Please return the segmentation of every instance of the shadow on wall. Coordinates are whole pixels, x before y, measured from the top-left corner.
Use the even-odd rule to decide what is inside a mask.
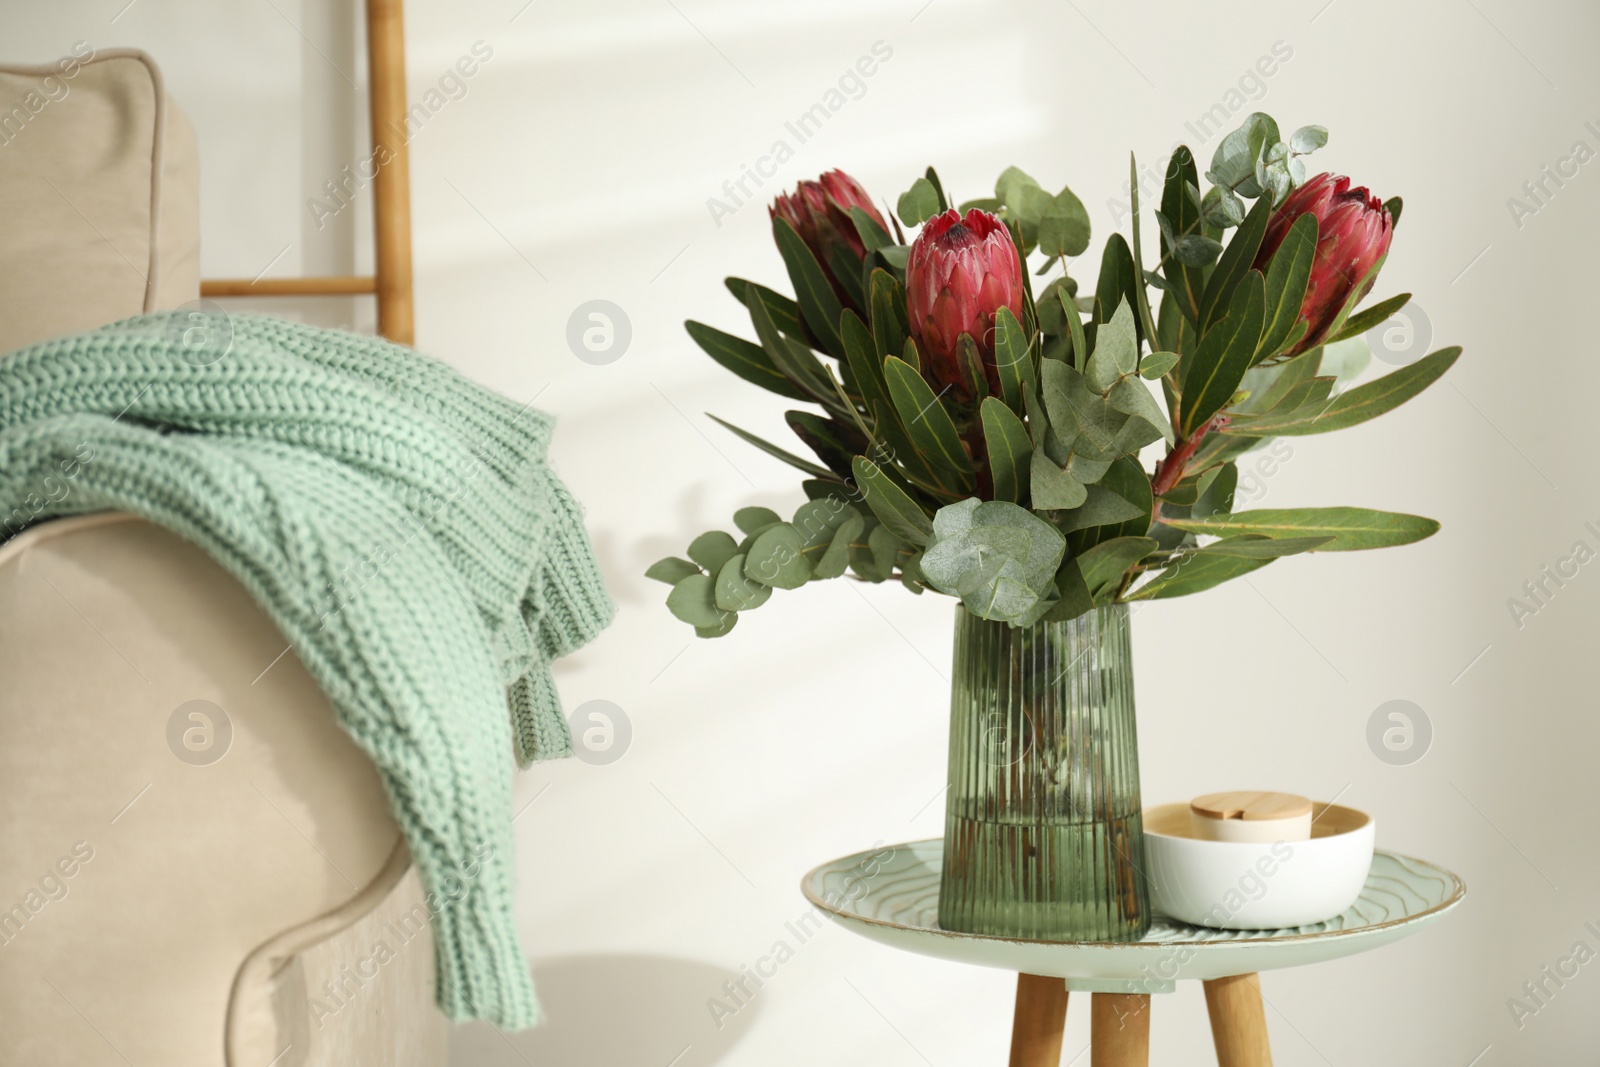
[[[738,976],[735,972],[701,961],[673,957],[619,954],[565,957],[533,963],[534,977],[546,1022],[535,1030],[502,1035],[486,1023],[476,1022],[456,1027],[451,1036],[449,1064],[476,1067],[520,1067],[530,1062],[542,1067],[632,1067],[643,1064],[701,1067],[721,1062],[753,1023],[762,1002],[753,999],[743,1011],[723,1018],[720,1030],[707,1009],[707,999],[720,996],[723,983]]]

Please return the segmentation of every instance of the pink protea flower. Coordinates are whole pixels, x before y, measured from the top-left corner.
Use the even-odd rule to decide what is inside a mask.
[[[1308,211],[1318,220],[1319,234],[1307,289],[1299,315],[1308,322],[1307,332],[1291,352],[1307,351],[1322,342],[1356,286],[1389,250],[1393,230],[1393,219],[1380,200],[1363,187],[1350,188],[1350,178],[1325,173],[1316,175],[1291,193],[1271,218],[1253,266],[1263,272],[1293,223]],[[1368,277],[1360,296],[1365,296],[1375,280]]]
[[[906,272],[907,306],[910,327],[922,353],[925,377],[939,386],[953,386],[958,392],[965,393],[957,356],[959,337],[969,334],[977,346],[992,392],[999,389],[994,363],[994,317],[1002,306],[1022,318],[1023,281],[1021,261],[1008,229],[994,215],[974,208],[963,217],[953,209],[927,221],[910,249]]]
[[[817,181],[805,180],[800,182],[794,193],[779,195],[769,209],[769,216],[783,218],[792,225],[819,262],[841,303],[860,312],[835,275],[836,250],[843,249],[857,269],[865,254],[865,247],[850,216],[850,208],[859,207],[887,232],[888,227],[863,187],[845,172],[835,169],[822,174]]]

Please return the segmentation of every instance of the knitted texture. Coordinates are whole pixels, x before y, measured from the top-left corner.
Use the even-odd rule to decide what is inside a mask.
[[[235,576],[274,619],[330,700],[340,724],[376,763],[426,888],[435,936],[438,1005],[452,1018],[486,1018],[507,1029],[535,1025],[540,1014],[512,915],[511,764],[568,755],[572,746],[550,673],[550,661],[586,643],[613,614],[575,502],[545,464],[552,419],[478,386],[436,361],[380,339],[260,317],[170,313],[138,317],[92,332],[46,341],[0,359],[0,538],[44,518],[106,510],[133,512],[194,542]]]

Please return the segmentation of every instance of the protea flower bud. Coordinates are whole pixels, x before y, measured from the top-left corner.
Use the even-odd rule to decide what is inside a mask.
[[[1394,225],[1388,209],[1364,187],[1350,188],[1350,178],[1323,173],[1314,177],[1292,192],[1271,218],[1253,266],[1263,272],[1293,223],[1307,211],[1318,220],[1319,235],[1306,292],[1299,315],[1309,323],[1306,333],[1290,352],[1303,352],[1321,343],[1358,284],[1388,251]],[[1360,297],[1370,289],[1375,278],[1366,278]]]
[[[888,226],[861,185],[844,171],[835,169],[822,174],[817,181],[802,180],[794,193],[779,195],[769,209],[769,216],[783,218],[792,225],[819,262],[841,302],[859,311],[836,276],[834,267],[838,249],[847,253],[849,261],[858,267],[865,254],[865,247],[850,216],[851,207],[859,207],[887,232]]]
[[[967,334],[973,337],[992,391],[999,392],[994,362],[994,317],[1001,307],[1009,308],[1020,320],[1022,313],[1023,283],[1020,256],[1008,230],[994,215],[974,208],[963,217],[953,209],[927,221],[910,249],[906,273],[908,320],[923,357],[924,375],[940,386],[951,385],[963,393],[963,378],[957,357],[960,335]]]

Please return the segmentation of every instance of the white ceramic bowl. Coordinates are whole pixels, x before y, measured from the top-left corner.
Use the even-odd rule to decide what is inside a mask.
[[[1204,840],[1193,837],[1188,804],[1177,803],[1144,810],[1146,869],[1153,910],[1193,925],[1228,929],[1277,930],[1319,923],[1341,914],[1357,900],[1369,873],[1375,844],[1375,820],[1352,808],[1322,803],[1313,804],[1312,836],[1309,840],[1263,844]]]

